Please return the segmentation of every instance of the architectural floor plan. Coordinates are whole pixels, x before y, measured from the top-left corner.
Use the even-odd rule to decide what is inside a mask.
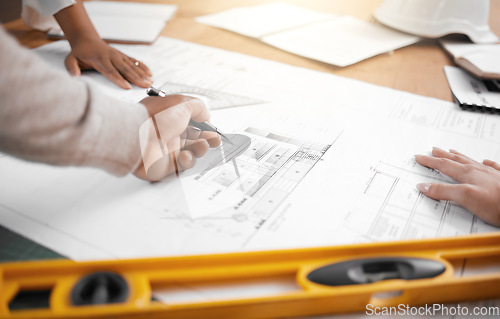
[[[425,168],[421,166],[412,159],[404,167],[380,162],[371,168],[372,173],[360,198],[346,218],[347,224],[371,241],[383,241],[399,239],[412,239],[455,236],[490,231],[494,231],[495,228],[483,222],[463,208],[449,201],[436,201],[424,196],[416,190],[415,185],[421,182],[441,183],[453,183],[454,181],[437,171]]]
[[[199,161],[192,170],[181,173],[179,180],[168,189],[175,187],[182,200],[177,195],[174,199],[161,195],[166,189],[160,189],[146,198],[141,204],[146,209],[157,212],[161,222],[172,225],[178,223],[185,227],[193,228],[210,233],[214,232],[221,236],[226,235],[234,242],[240,242],[242,247],[267,220],[321,158],[331,145],[314,143],[273,133],[248,126],[241,134],[232,134],[228,135],[235,145],[225,144],[220,148],[213,150]]]

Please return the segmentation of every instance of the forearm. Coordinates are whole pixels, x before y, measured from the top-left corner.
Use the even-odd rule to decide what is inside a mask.
[[[86,42],[91,41],[102,41],[86,12],[82,0],[77,0],[75,4],[61,10],[54,14],[54,16],[72,47],[76,45],[82,40]]]
[[[148,116],[145,108],[140,104],[124,103],[110,98],[89,87],[83,82],[72,78],[64,72],[54,70],[33,53],[22,48],[0,28],[0,67],[1,71],[0,76],[0,150],[25,159],[59,165],[70,165],[99,167],[118,175],[123,175],[133,170],[140,161],[140,151],[138,133],[139,126]]]

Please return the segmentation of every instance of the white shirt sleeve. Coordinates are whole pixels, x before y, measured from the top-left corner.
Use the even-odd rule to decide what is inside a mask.
[[[121,176],[134,171],[141,161],[139,130],[142,123],[148,119],[148,113],[144,105],[139,103],[129,103],[114,99],[101,93],[98,88],[94,88],[83,81],[72,77],[66,71],[54,69],[33,52],[22,47],[0,27],[0,151],[23,159],[57,165],[88,166],[101,168],[113,174]]]
[[[23,6],[21,16],[26,25],[38,30],[44,31],[60,29],[53,15],[63,9],[76,3],[76,0],[23,0]]]

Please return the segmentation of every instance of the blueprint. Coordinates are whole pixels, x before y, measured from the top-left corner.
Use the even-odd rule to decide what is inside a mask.
[[[117,178],[93,168],[56,167],[26,162],[7,156],[0,157],[0,224],[75,260],[111,258],[128,258],[284,248],[457,235],[499,230],[473,217],[471,213],[452,203],[434,201],[422,196],[414,187],[418,183],[435,180],[453,182],[438,172],[416,165],[413,154],[428,154],[433,146],[456,149],[476,159],[500,160],[500,118],[493,115],[460,111],[453,103],[411,94],[344,78],[168,38],[160,38],[151,46],[116,45],[121,50],[151,67],[155,85],[164,89],[199,96],[212,106],[211,121],[223,132],[230,135],[236,143],[213,149],[190,170],[156,183],[145,182],[132,176]],[[122,90],[95,72],[85,72],[81,78],[116,98],[136,102],[147,96],[144,89]],[[67,42],[58,41],[35,50],[50,64],[64,71],[63,60],[69,49]]]
[[[86,169],[61,169],[21,163],[26,174],[38,173],[42,183],[33,182],[27,191],[8,192],[11,197],[2,197],[3,205],[16,208],[11,211],[19,216],[27,217],[37,224],[45,225],[30,235],[48,231],[50,237],[68,236],[67,243],[75,240],[77,246],[83,244],[87,249],[69,252],[75,259],[85,255],[107,257],[116,256],[125,257],[159,255],[165,253],[173,254],[200,253],[207,249],[206,243],[211,243],[210,250],[233,249],[244,247],[308,173],[320,160],[331,145],[315,143],[277,134],[252,127],[248,127],[239,134],[227,134],[235,145],[227,144],[212,150],[198,162],[193,169],[180,173],[178,178],[173,176],[151,186],[135,180],[130,181],[111,178],[99,171]],[[23,169],[18,161],[8,157],[0,163],[2,176],[8,177],[9,173]],[[85,184],[75,185],[73,180],[83,180]],[[57,202],[47,202],[47,198],[59,198]],[[116,197],[128,195],[113,204]],[[23,196],[31,199],[21,205]],[[160,239],[166,246],[157,245]],[[136,192],[128,187],[138,187]],[[29,214],[36,210],[37,214]],[[179,246],[174,245],[180,240]]]
[[[491,231],[495,231],[495,228],[483,222],[463,208],[448,201],[435,201],[424,196],[419,192],[415,190],[415,185],[420,182],[441,183],[454,183],[451,179],[437,171],[424,168],[411,159],[404,167],[381,162],[370,168],[371,175],[361,196],[346,218],[346,226],[356,230],[370,241],[384,241],[398,239],[415,239],[437,237],[446,237]]]
[[[213,150],[199,160],[194,168],[181,174],[179,179],[184,200],[169,200],[157,193],[153,193],[139,204],[144,208],[158,212],[159,218],[170,222],[188,224],[192,227],[200,227],[200,232],[207,225],[207,221],[217,221],[217,227],[221,232],[230,234],[232,240],[241,241],[242,245],[259,229],[302,180],[331,146],[308,142],[249,127],[244,130],[242,134],[227,134],[234,144],[224,144],[221,148]]]

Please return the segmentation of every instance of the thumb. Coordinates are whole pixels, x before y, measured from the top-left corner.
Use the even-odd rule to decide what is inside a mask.
[[[72,54],[70,52],[66,58],[64,63],[67,70],[72,76],[78,77],[81,75],[81,71],[79,66],[77,58]]]
[[[158,113],[154,116],[161,139],[165,142],[170,140],[175,137],[179,137],[186,129],[189,123],[189,120],[192,118],[198,121],[206,121],[211,117],[205,105],[201,100],[193,99],[176,105]]]

